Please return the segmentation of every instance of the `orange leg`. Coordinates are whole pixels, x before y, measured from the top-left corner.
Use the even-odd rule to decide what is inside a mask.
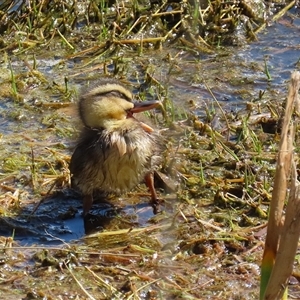
[[[151,203],[153,207],[154,214],[158,213],[158,209],[159,201],[154,185],[154,176],[152,172],[147,174],[146,173],[145,179],[145,183],[147,187],[148,187],[151,194]]]
[[[87,215],[90,210],[92,206],[93,200],[93,196],[91,195],[85,195],[83,199],[83,217],[85,217]]]

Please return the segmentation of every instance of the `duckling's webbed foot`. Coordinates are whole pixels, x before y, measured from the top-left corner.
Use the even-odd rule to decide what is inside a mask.
[[[151,194],[151,204],[153,208],[153,213],[156,214],[160,211],[159,210],[160,200],[158,199],[156,191],[154,185],[154,176],[153,172],[150,172],[145,175],[145,183],[147,187],[148,187]]]

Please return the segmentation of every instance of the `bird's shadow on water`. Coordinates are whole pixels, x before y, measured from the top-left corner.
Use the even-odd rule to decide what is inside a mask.
[[[13,236],[16,241],[23,245],[41,244],[48,245],[55,245],[80,239],[82,237],[87,234],[109,228],[113,222],[113,227],[121,229],[141,226],[145,226],[148,220],[154,216],[152,207],[148,202],[146,197],[141,199],[140,203],[133,205],[126,205],[122,207],[117,207],[106,201],[99,200],[94,203],[91,211],[84,219],[82,215],[82,198],[78,193],[72,190],[63,190],[43,199],[36,209],[36,204],[26,206],[14,216],[9,217],[5,216],[0,216],[0,235],[5,236]]]

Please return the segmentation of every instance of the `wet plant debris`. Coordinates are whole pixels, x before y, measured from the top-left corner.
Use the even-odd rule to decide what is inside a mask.
[[[258,42],[266,27],[278,19],[278,25],[299,32],[299,9],[294,7],[296,1],[87,1],[1,1],[0,6],[0,100],[0,216],[1,298],[12,299],[256,299],[259,293],[259,273],[271,196],[288,79],[283,62],[276,70],[273,55],[249,57],[244,52],[254,41]],[[153,214],[147,189],[143,183],[125,195],[97,195],[90,219],[82,219],[82,196],[70,186],[69,162],[81,127],[76,107],[80,90],[103,77],[115,77],[132,90],[137,100],[160,100],[163,107],[146,115],[166,141],[160,168],[155,175],[155,184],[164,208],[159,214]],[[277,31],[272,43],[263,44],[273,54],[298,50],[298,44],[281,45],[282,36]],[[295,272],[290,279],[290,294],[295,298],[299,297],[299,258],[295,257]],[[299,136],[296,128],[295,153],[299,150]],[[288,64],[294,68],[299,67],[299,57]]]

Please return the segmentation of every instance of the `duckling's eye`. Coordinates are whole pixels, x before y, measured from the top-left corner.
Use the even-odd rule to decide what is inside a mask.
[[[125,100],[129,102],[132,102],[132,99],[128,97],[124,94],[118,91],[108,91],[110,92],[102,93],[101,96],[105,95],[110,96],[111,96],[124,99]]]
[[[116,91],[112,91],[112,94],[116,96],[117,97],[122,98],[126,100],[131,102],[131,99],[129,98],[124,94],[120,92]]]

